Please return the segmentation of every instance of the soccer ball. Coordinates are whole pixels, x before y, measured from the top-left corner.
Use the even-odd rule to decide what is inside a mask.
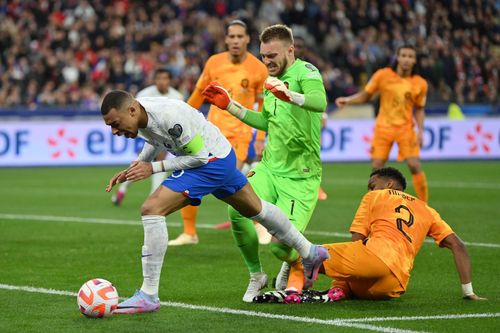
[[[108,281],[100,278],[96,278],[86,282],[79,290],[77,298],[77,302],[81,313],[88,317],[101,318],[110,316],[117,306],[118,302],[118,294],[116,288]]]

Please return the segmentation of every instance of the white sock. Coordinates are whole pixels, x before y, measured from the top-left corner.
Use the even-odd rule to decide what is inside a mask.
[[[121,183],[119,187],[118,191],[125,193],[126,193],[127,190],[129,185],[132,182],[128,181],[124,181],[126,182]]]
[[[262,211],[257,215],[249,219],[251,219],[260,222],[263,226],[267,228],[268,232],[286,245],[296,249],[303,258],[308,257],[312,245],[295,227],[281,210],[276,206],[261,199],[262,207]]]
[[[159,283],[162,265],[167,248],[168,240],[168,234],[164,216],[154,215],[142,216],[142,220],[144,229],[144,244],[142,248],[142,261],[143,275],[144,279],[141,288],[142,291],[147,294],[156,296],[158,295]]]
[[[153,193],[162,183],[165,180],[166,176],[166,172],[158,172],[160,173],[155,173],[151,175],[151,189],[150,193]]]

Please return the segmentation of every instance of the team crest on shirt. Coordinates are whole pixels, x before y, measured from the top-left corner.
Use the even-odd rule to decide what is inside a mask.
[[[173,128],[168,129],[168,132],[171,136],[175,138],[179,138],[181,135],[183,131],[183,129],[181,125],[179,124],[175,124],[173,127]]]
[[[317,68],[311,64],[307,63],[306,62],[305,67],[311,71],[317,71]]]
[[[246,177],[248,178],[252,177],[255,173],[255,171],[251,171],[247,173]]]
[[[245,89],[247,89],[249,85],[249,80],[245,78],[246,79],[242,79],[240,85],[241,83],[241,87]]]

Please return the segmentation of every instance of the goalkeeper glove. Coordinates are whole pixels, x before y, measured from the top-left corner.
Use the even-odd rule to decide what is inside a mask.
[[[247,110],[240,104],[236,101],[232,100],[227,90],[218,83],[214,81],[210,83],[203,91],[202,94],[208,102],[220,108],[221,109],[226,110],[233,115],[241,120],[245,117]]]
[[[266,80],[264,85],[266,89],[275,95],[275,97],[286,102],[289,102],[301,106],[305,103],[305,98],[303,94],[297,93],[289,90],[284,82],[274,77],[270,77],[266,79]]]

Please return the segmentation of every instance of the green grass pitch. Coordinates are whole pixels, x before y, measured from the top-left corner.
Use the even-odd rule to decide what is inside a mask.
[[[196,246],[169,247],[162,273],[160,297],[164,305],[158,313],[129,316],[112,316],[104,320],[87,319],[78,312],[75,296],[63,293],[76,293],[82,284],[89,279],[99,277],[111,280],[122,297],[130,296],[141,283],[140,249],[143,235],[140,220],[140,206],[149,189],[149,181],[133,184],[121,207],[114,207],[104,190],[109,178],[120,168],[114,167],[0,169],[0,332],[286,332],[357,332],[364,331],[387,332],[500,332],[500,161],[477,162],[427,162],[423,164],[430,184],[430,203],[466,243],[472,259],[474,291],[488,301],[474,302],[462,300],[460,285],[451,252],[426,242],[417,257],[407,293],[397,300],[376,302],[353,300],[330,304],[290,305],[268,304],[264,305],[243,303],[241,299],[248,281],[248,274],[229,230],[217,230],[210,227],[227,219],[225,205],[212,197],[205,198],[198,216],[200,244]],[[314,243],[347,242],[348,227],[366,187],[369,163],[341,163],[324,165],[323,185],[329,196],[327,201],[319,202],[306,234]],[[266,248],[262,246],[261,255],[265,270],[271,278],[277,274],[280,264]],[[181,231],[181,217],[177,213],[167,218],[170,238],[175,238]],[[315,289],[326,289],[330,283],[326,277],[321,277]],[[396,164],[407,176],[410,184],[408,192],[413,193],[410,176],[404,164]]]

